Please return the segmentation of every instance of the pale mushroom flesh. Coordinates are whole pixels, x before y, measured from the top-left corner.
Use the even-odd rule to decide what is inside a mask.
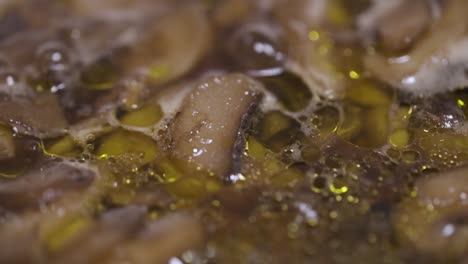
[[[0,263],[110,263],[114,264],[187,263],[465,263],[468,259],[467,203],[468,195],[468,145],[467,38],[466,1],[460,0],[257,0],[176,1],[162,0],[69,0],[0,0]]]

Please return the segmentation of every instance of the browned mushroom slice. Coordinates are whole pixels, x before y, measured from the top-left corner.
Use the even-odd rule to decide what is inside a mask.
[[[416,185],[415,194],[417,191],[417,197],[406,198],[395,215],[395,223],[398,234],[402,242],[408,243],[424,253],[444,258],[457,258],[465,255],[468,248],[468,229],[466,224],[468,221],[467,207],[468,191],[468,169],[467,167],[451,170],[434,175],[420,181]]]
[[[173,128],[173,150],[176,156],[192,161],[221,176],[228,174],[233,163],[233,152],[236,141],[240,135],[239,130],[245,117],[259,99],[261,84],[241,74],[230,74],[222,76],[209,78],[197,86],[185,99],[180,113],[176,118]]]
[[[20,209],[30,207],[37,207],[55,201],[60,197],[67,194],[82,190],[93,182],[97,172],[83,164],[68,162],[63,162],[49,161],[41,166],[37,166],[32,168],[23,174],[12,180],[4,180],[0,181],[0,203],[3,207]]]
[[[468,77],[466,74],[466,66],[468,63],[468,54],[466,53],[468,25],[464,11],[468,9],[468,2],[461,0],[450,0],[445,3],[442,10],[442,14],[439,20],[437,20],[432,29],[428,32],[415,43],[409,53],[399,57],[389,58],[380,53],[370,53],[364,59],[366,68],[378,78],[404,91],[416,94],[425,95],[451,90],[468,85]]]
[[[55,92],[65,87],[71,80],[72,73],[71,68],[76,65],[72,54],[68,51],[68,47],[63,43],[58,40],[58,36],[51,31],[44,30],[42,31],[28,31],[19,33],[0,42],[0,48],[2,52],[1,58],[0,81],[0,93],[14,97],[26,97],[30,98],[36,96],[35,91],[43,91],[50,90]],[[51,58],[54,53],[56,57],[55,61]]]
[[[344,92],[344,79],[336,67],[339,56],[333,49],[334,45],[327,34],[320,35],[321,31],[326,30],[324,25],[327,21],[327,9],[329,2],[322,0],[303,0],[299,1],[279,1],[275,8],[274,13],[282,26],[285,33],[286,44],[287,48],[286,55],[286,68],[292,72],[298,74],[310,88],[314,92],[327,98],[339,98],[343,96]]]
[[[429,1],[424,0],[408,1],[400,0],[394,1],[376,0],[371,10],[365,13],[358,21],[359,26],[365,37],[377,37],[378,44],[386,51],[393,52],[401,51],[410,47],[424,31],[428,29],[431,25],[433,18]]]
[[[128,45],[134,41],[136,37],[135,35],[138,28],[139,22],[136,18],[121,18],[114,21],[109,19],[101,18],[92,18],[73,21],[70,25],[71,28],[75,28],[81,33],[71,37],[71,41],[76,52],[78,53],[83,64],[88,68],[95,64],[107,54],[112,54],[114,51],[123,46]]]
[[[64,133],[68,125],[55,94],[42,93],[33,98],[4,98],[0,102],[0,121],[11,125],[18,132],[22,134],[33,135],[42,138],[57,136]]]
[[[200,222],[193,216],[187,213],[174,213],[154,222],[148,223],[146,227],[140,232],[136,239],[125,244],[120,248],[115,253],[106,263],[115,263],[120,259],[126,260],[132,263],[148,264],[153,263],[158,264],[167,263],[170,258],[181,254],[188,249],[193,249],[198,247],[202,244],[204,236],[203,232],[203,228]]]
[[[160,18],[154,25],[144,29],[142,37],[136,41],[135,45],[131,49],[128,60],[125,64],[125,68],[131,71],[139,71],[148,77],[151,82],[155,84],[159,84],[179,77],[190,71],[193,67],[205,54],[210,46],[212,35],[211,28],[203,7],[198,5],[188,5],[165,17]]]
[[[91,25],[84,26],[83,37],[75,45],[79,48],[79,52],[83,57],[86,65],[81,75],[81,79],[86,86],[92,90],[105,90],[120,87],[120,91],[113,91],[117,94],[108,99],[116,101],[115,97],[124,97],[132,92],[137,98],[139,93],[146,89],[135,90],[135,85],[128,84],[137,82],[125,82],[129,79],[150,82],[152,87],[177,79],[190,71],[207,53],[211,43],[212,31],[205,10],[201,5],[190,4],[183,7],[168,11],[166,15],[159,15],[160,11],[148,14],[140,14],[136,17],[118,19],[115,21],[111,20],[95,20],[96,29]],[[102,54],[102,50],[106,50],[106,53]]]
[[[27,213],[23,216],[5,220],[0,229],[0,263],[102,263],[97,261],[103,258],[114,249],[116,245],[126,240],[144,224],[145,209],[137,206],[129,206],[123,208],[110,210],[95,218],[82,211],[75,209],[71,211],[60,209],[53,211],[46,211],[39,213]]]

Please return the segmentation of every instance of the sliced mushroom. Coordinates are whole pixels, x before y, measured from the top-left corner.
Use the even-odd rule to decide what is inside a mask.
[[[5,40],[14,35],[21,32],[32,29],[37,29],[46,28],[52,25],[57,18],[63,18],[66,14],[50,1],[36,0],[18,0],[14,1],[10,0],[0,1],[0,41]]]
[[[0,181],[0,204],[4,207],[18,209],[31,207],[36,208],[56,200],[61,196],[79,191],[88,186],[92,183],[96,176],[97,172],[93,169],[83,164],[68,162],[49,161],[39,166],[33,167],[22,175],[17,176],[17,178],[12,180],[4,180]]]
[[[408,48],[416,41],[419,36],[423,33],[431,26],[433,18],[429,1],[425,0],[406,1],[404,0],[389,1],[381,0],[375,0],[372,9],[368,11],[358,19],[357,23],[365,38],[371,38],[376,37],[379,45],[386,51],[391,52],[398,52]]]
[[[115,251],[115,254],[105,263],[115,263],[119,260],[125,260],[131,263],[148,264],[152,263],[157,264],[167,263],[170,258],[181,254],[188,249],[193,249],[198,247],[202,244],[204,236],[203,228],[199,220],[189,213],[182,212],[168,215],[159,220],[147,224],[147,225],[134,240],[130,241]]]
[[[212,30],[206,15],[205,9],[201,6],[192,4],[176,10],[174,13],[159,19],[151,25],[146,25],[142,33],[142,37],[138,39],[130,51],[128,59],[125,63],[125,68],[129,71],[138,71],[143,74],[154,84],[160,84],[177,78],[189,72],[203,57],[207,52],[210,46],[212,37]]]
[[[115,20],[98,17],[100,18],[80,19],[72,20],[68,26],[70,40],[83,65],[86,67],[95,63],[101,58],[120,48],[130,45],[137,39],[139,26],[141,25],[141,20],[147,17],[139,17],[139,19],[134,17],[127,18],[127,17],[120,18]]]
[[[127,18],[102,20],[96,19],[93,24],[84,24],[80,39],[74,41],[80,55],[83,59],[85,66],[81,74],[81,80],[86,88],[94,91],[113,90],[96,101],[98,109],[107,105],[112,106],[118,103],[132,104],[131,100],[138,100],[147,95],[151,88],[160,86],[176,79],[190,72],[203,58],[208,52],[211,44],[212,36],[212,29],[203,6],[196,4],[190,4],[185,6],[167,11],[163,16],[157,7],[153,13]]]
[[[286,55],[286,68],[302,77],[312,91],[327,98],[339,98],[343,96],[344,90],[344,83],[339,73],[334,67],[331,62],[337,60],[337,55],[329,49],[331,43],[324,43],[317,39],[310,39],[310,32],[314,31],[317,35],[322,28],[323,30],[327,19],[326,15],[327,1],[321,0],[303,0],[292,3],[289,1],[279,1],[275,8],[275,14],[284,30],[287,48]],[[319,47],[322,44],[328,48],[324,54]]]
[[[468,204],[468,169],[465,167],[433,175],[430,175],[427,179],[423,179],[416,184],[417,198],[408,198],[401,204],[399,209],[395,215],[395,225],[402,242],[407,243],[421,252],[446,259],[458,258],[465,256],[468,249],[468,216],[467,212]]]
[[[468,33],[468,23],[464,12],[468,7],[468,2],[461,0],[450,0],[445,3],[442,10],[442,14],[440,18],[429,31],[414,44],[410,52],[405,55],[394,58],[388,58],[384,55],[379,53],[371,53],[364,58],[364,62],[368,70],[373,73],[376,77],[406,92],[421,95],[427,95],[456,89],[468,85],[468,77],[466,74],[466,70],[468,63],[468,54],[465,49],[468,44],[467,31]]]
[[[222,177],[227,175],[233,165],[233,153],[237,138],[243,135],[239,132],[244,116],[249,113],[259,98],[261,87],[259,83],[241,74],[230,74],[222,76],[209,78],[197,86],[185,99],[181,111],[177,117],[173,126],[173,152],[177,156],[194,162]]]
[[[32,135],[42,138],[53,137],[65,133],[68,125],[63,112],[58,102],[56,95],[47,93],[42,93],[33,98],[14,98],[16,99],[6,98],[0,101],[0,121],[9,124],[21,134]]]
[[[0,161],[10,159],[14,157],[16,152],[14,140],[13,135],[9,128],[0,125]]]
[[[112,251],[117,244],[121,243],[135,233],[144,223],[145,209],[137,206],[128,206],[123,208],[115,209],[106,212],[95,218],[86,213],[75,210],[68,212],[59,209],[55,212],[47,212],[31,214],[27,214],[20,218],[10,219],[0,230],[0,262],[6,263],[102,263],[99,261]]]
[[[16,217],[3,224],[0,229],[0,263],[40,263],[41,261],[45,261],[45,256],[41,246],[41,244],[37,238],[37,229],[40,219],[40,214],[25,214],[20,217]]]
[[[55,254],[52,254],[50,263],[68,263],[72,264],[89,263],[98,263],[96,261],[110,253],[113,248],[127,239],[139,229],[143,225],[144,221],[145,209],[137,206],[130,206],[109,211],[100,216],[96,221],[87,227],[84,227],[83,230],[63,243]]]
[[[2,66],[0,70],[1,79],[0,86],[0,121],[9,124],[21,134],[33,135],[41,138],[53,136],[64,132],[68,125],[56,94],[49,93],[49,87],[43,87],[40,83],[43,79],[36,83],[36,79],[41,73],[49,70],[49,67],[55,67],[56,78],[60,75],[66,75],[65,71],[57,70],[67,68],[73,64],[65,65],[64,57],[68,56],[61,52],[67,48],[64,44],[58,41],[53,41],[58,37],[49,31],[40,31],[38,32],[25,32],[14,36],[5,41],[0,44],[3,55]],[[51,52],[58,52],[57,54],[61,60],[56,60],[57,64],[53,64],[51,60]],[[22,69],[21,73],[18,69]]]

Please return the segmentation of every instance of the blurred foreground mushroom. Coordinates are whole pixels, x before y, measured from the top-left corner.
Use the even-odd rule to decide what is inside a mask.
[[[379,14],[371,14],[378,9],[371,9],[361,17],[361,25],[365,31],[370,17],[377,16],[376,21],[382,22],[381,27],[376,29],[383,34],[384,46],[396,45],[413,42],[409,51],[402,55],[390,57],[379,52],[371,53],[364,58],[365,67],[378,78],[405,92],[418,95],[428,95],[453,90],[468,85],[468,78],[466,74],[466,70],[468,63],[468,54],[466,53],[468,24],[466,20],[465,11],[468,7],[467,2],[462,0],[447,0],[439,7],[433,7],[436,9],[440,8],[440,18],[434,17],[439,12],[434,12],[432,21],[427,18],[428,14],[421,14],[424,9],[426,13],[428,8],[416,8],[411,6],[417,5],[417,2],[406,3],[402,6],[391,9],[389,13],[383,11],[383,17],[379,18]],[[398,23],[410,23],[404,29],[413,31],[409,32],[400,31],[400,27],[392,28],[394,17],[392,12],[398,12],[398,17],[402,16]],[[401,49],[405,46],[390,48],[391,49]],[[403,7],[405,13],[400,11]],[[421,33],[427,28],[427,32]]]
[[[418,181],[415,187],[415,193],[416,197],[406,198],[400,206],[394,218],[394,222],[400,238],[402,242],[407,243],[420,251],[447,261],[458,258],[465,255],[468,248],[468,232],[466,224],[468,220],[467,207],[468,209],[468,169],[464,167],[432,175]]]

